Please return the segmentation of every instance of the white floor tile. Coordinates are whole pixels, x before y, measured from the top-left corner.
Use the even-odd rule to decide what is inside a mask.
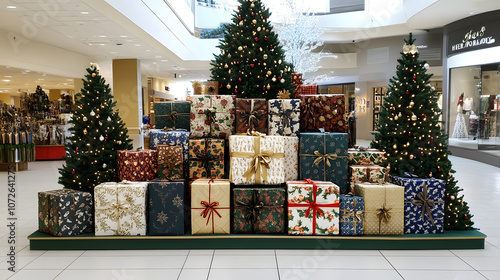
[[[42,250],[30,250],[30,248],[31,247],[27,246],[20,251],[19,251],[17,255],[20,256],[38,256],[43,255],[43,254],[48,251]]]
[[[62,270],[66,268],[79,257],[75,256],[61,256],[55,257],[57,256],[49,257],[51,256],[46,257],[44,254],[31,262],[22,269],[28,269],[51,269]]]
[[[429,270],[472,270],[472,268],[463,261],[456,257],[406,257],[399,256],[395,257],[386,257],[396,270],[402,269]]]
[[[310,269],[306,270],[302,269],[280,269],[280,280],[303,280],[310,279],[308,280],[323,279],[359,279],[382,280],[402,280],[403,278],[394,270],[358,270],[336,269]]]
[[[394,257],[395,256],[416,257],[454,257],[455,255],[448,250],[381,250],[380,252],[385,256],[390,256]]]
[[[97,257],[102,256],[100,257],[108,256],[106,257],[120,256],[118,257],[129,256],[133,257],[142,256],[187,256],[190,250],[90,250],[86,251],[82,254],[82,257]]]
[[[478,271],[488,279],[491,280],[495,280],[500,279],[500,271]]]
[[[462,257],[463,260],[477,270],[493,270],[500,271],[500,256],[488,256],[486,257]]]
[[[10,280],[24,280],[28,279],[45,280],[50,280],[54,279],[58,276],[57,275],[61,273],[61,270],[28,270],[24,269],[11,276],[13,277],[7,278]]]
[[[403,276],[405,280],[423,280],[421,279],[430,280],[485,280],[486,278],[476,271],[467,271],[433,270],[397,270]]]
[[[182,268],[186,257],[180,256],[131,256],[119,257],[113,256],[115,257],[95,257],[91,258],[85,257],[81,257],[74,261],[67,269],[117,269],[157,269]]]
[[[376,250],[319,250],[321,249],[315,250],[293,250],[295,249],[285,250],[287,249],[281,250],[276,250],[277,256],[381,256],[380,251]]]
[[[276,263],[275,256],[260,256],[250,255],[246,256],[242,255],[215,255],[213,259],[212,265],[212,269],[231,268],[243,268],[251,269],[256,268],[256,269],[275,268],[276,270]]]
[[[459,250],[451,250],[451,252],[460,257],[474,256],[481,257],[488,257],[492,256],[495,257],[500,257],[500,249],[492,245],[488,244],[486,244],[484,249],[479,249]]]
[[[189,255],[213,255],[215,250],[197,250],[191,249],[193,250],[189,250]]]
[[[382,256],[305,256],[307,257],[299,256],[278,256],[278,268],[283,269],[287,268],[294,269],[301,269],[305,270],[312,269],[393,269],[387,260]]]
[[[175,280],[179,277],[180,269],[142,269],[138,270],[130,269],[107,269],[101,270],[85,269],[80,270],[66,270],[61,273],[55,280],[65,280],[69,279],[74,280],[146,280],[156,279],[169,280]]]
[[[274,256],[275,254],[274,250],[227,250],[217,249],[219,250],[215,250],[215,256],[226,255],[259,255],[257,256],[266,255],[270,255]]]
[[[65,256],[70,257],[77,257],[82,256],[82,255],[85,251],[67,250],[56,250],[52,251],[46,251],[46,253],[42,255],[44,256],[43,257]]]
[[[236,279],[241,280],[254,280],[258,279],[273,280],[279,280],[277,268],[272,269],[211,269],[208,280],[232,280]]]
[[[178,280],[206,280],[209,274],[209,269],[188,269],[184,268],[181,272]]]
[[[211,267],[212,259],[212,255],[192,255],[188,256],[186,261],[183,267],[183,269],[200,269],[207,268],[207,269]]]

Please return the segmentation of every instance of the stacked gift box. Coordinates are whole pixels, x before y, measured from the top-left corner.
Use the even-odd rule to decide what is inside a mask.
[[[382,166],[384,158],[384,153],[376,149],[350,148],[348,151],[348,157],[350,180],[351,183],[364,183],[362,182],[375,183],[382,182],[385,180],[385,176],[386,168]]]

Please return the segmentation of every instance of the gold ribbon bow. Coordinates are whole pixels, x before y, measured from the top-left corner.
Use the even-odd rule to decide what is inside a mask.
[[[173,128],[175,129],[175,125],[177,118],[178,113],[176,111],[172,111],[171,113],[166,115],[167,122],[169,120],[171,120],[173,124]]]
[[[392,208],[386,208],[386,204],[385,201],[382,207],[377,209],[377,216],[379,220],[379,235],[381,232],[381,224],[383,220],[385,222],[383,223],[388,223],[390,220],[391,219],[390,210],[392,210]]]
[[[317,166],[318,166],[320,162],[324,162],[326,166],[331,167],[331,165],[330,160],[334,160],[339,156],[336,154],[323,154],[317,150],[313,152],[315,153],[314,154],[317,158],[315,159],[313,164]],[[326,143],[325,144],[326,146]]]
[[[343,222],[347,219],[353,218],[353,222],[352,220],[354,230],[354,234],[357,234],[357,224],[358,222],[364,224],[364,210],[355,210],[357,207],[357,201],[355,198],[353,201],[353,210],[348,210],[342,209],[340,210],[342,214],[342,218],[339,223],[345,223]],[[350,194],[351,196],[352,198],[352,194]]]
[[[417,194],[417,199],[411,201],[412,204],[418,206],[422,206],[422,220],[424,220],[426,213],[430,219],[433,226],[436,225],[432,216],[431,207],[433,207],[435,203],[435,201],[429,198],[428,195],[427,186],[426,181],[424,184],[423,191]]]
[[[105,215],[115,221],[116,221],[117,225],[115,232],[116,235],[124,235],[121,231],[120,223],[120,219],[125,211],[129,209],[130,205],[130,204],[127,200],[119,202],[119,189],[116,189],[116,200],[114,200],[110,203],[103,207],[96,207],[95,211],[105,211],[105,213],[109,213],[109,215]],[[128,183],[127,181],[123,181],[122,183]]]

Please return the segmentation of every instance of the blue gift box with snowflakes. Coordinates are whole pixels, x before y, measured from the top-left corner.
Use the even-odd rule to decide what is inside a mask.
[[[185,220],[184,185],[184,181],[153,181],[148,184],[148,234],[151,235],[184,235],[185,231]]]
[[[391,177],[392,183],[405,187],[405,205],[404,209],[405,217],[404,234],[420,234],[443,233],[444,227],[444,218],[445,186],[445,181],[438,179],[432,178],[400,177],[395,176]]]
[[[156,150],[158,145],[181,146],[183,151],[184,164],[183,168],[184,172],[184,176],[187,178],[189,175],[189,167],[188,163],[189,155],[189,140],[190,132],[184,129],[171,130],[167,131],[156,129],[150,131],[150,149]]]
[[[300,99],[272,99],[268,101],[268,135],[294,136],[299,136],[300,124]]]
[[[365,207],[364,209],[364,197],[355,196],[348,194],[350,195],[340,195],[340,235],[363,235]]]

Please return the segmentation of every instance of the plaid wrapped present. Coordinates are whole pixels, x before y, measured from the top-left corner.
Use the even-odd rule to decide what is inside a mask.
[[[317,93],[318,86],[316,85],[298,85],[295,91],[295,96],[298,97],[301,95],[316,95]]]
[[[189,174],[189,179],[211,178],[211,177],[223,179],[224,177],[224,157],[225,139],[189,139],[189,167],[190,165]]]
[[[235,95],[206,95],[204,96],[190,96],[191,108],[191,137],[198,138],[202,137],[219,138],[225,138],[234,133],[234,129]]]
[[[300,121],[300,132],[316,132],[322,129],[327,132],[347,132],[345,104],[345,97],[341,94],[334,94],[330,95],[301,96],[300,111],[301,120]]]
[[[136,151],[122,150],[118,150],[117,153],[117,161],[118,177],[120,180],[135,181],[147,181],[152,180],[157,177],[157,172],[158,168],[157,164],[158,156],[157,151],[153,150],[142,150]]]
[[[191,218],[192,234],[213,234],[217,233],[228,234],[230,233],[230,184],[228,180],[222,179],[199,179],[192,182],[192,193],[191,206]]]
[[[236,133],[245,133],[253,131],[259,132],[267,135],[267,103],[266,99],[250,99],[236,98],[236,102],[235,106],[236,110]]]
[[[67,189],[60,189],[58,190],[46,191],[38,193],[38,213],[39,231],[45,233],[55,236],[75,236],[80,234],[93,232],[93,201],[91,193]]]
[[[287,181],[288,197],[288,233],[292,235],[339,235],[339,188],[334,183],[328,182],[315,181],[307,179],[303,181]]]
[[[181,146],[157,145],[158,161],[158,178],[164,179],[164,178],[172,180],[180,179],[184,178],[183,165],[183,150]]]
[[[285,212],[284,208],[286,195],[284,188],[277,187],[275,188],[233,188],[233,210],[234,214],[233,229],[233,233],[250,233],[273,234],[285,233]]]
[[[185,234],[184,227],[184,181],[153,181],[148,183],[148,235],[181,235]]]
[[[291,76],[292,85],[295,86],[299,86],[303,84],[302,75],[301,73],[292,73]]]
[[[373,148],[365,149],[357,149],[351,148],[349,149],[348,150],[348,159],[349,165],[379,165],[383,164],[384,156],[385,153],[377,149],[371,149]]]
[[[268,101],[268,127],[269,135],[295,136],[299,137],[300,121],[300,99],[272,99]]]
[[[361,197],[350,195],[340,195],[340,235],[363,235],[364,214],[364,199]]]
[[[357,183],[361,183],[365,182],[374,183],[384,182],[386,168],[378,165],[349,165],[350,171],[350,182]]]
[[[155,122],[155,127],[161,129],[168,128],[177,129],[177,128],[189,130],[190,128],[190,102],[184,101],[177,101],[173,102],[154,102]]]

